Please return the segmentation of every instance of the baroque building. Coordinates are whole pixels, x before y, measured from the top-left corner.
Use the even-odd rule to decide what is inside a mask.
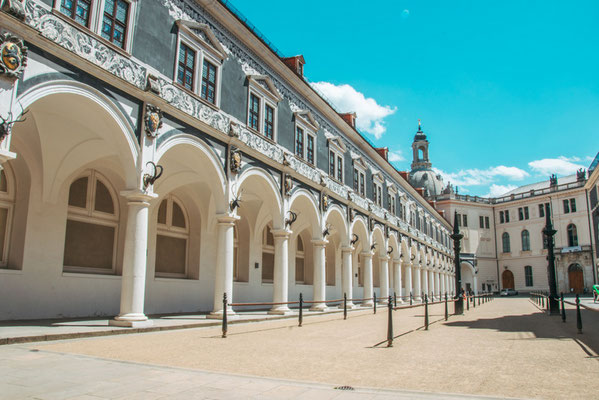
[[[150,323],[145,314],[206,311],[216,318],[236,312],[222,303],[225,293],[229,302],[273,302],[272,314],[290,313],[287,302],[303,294],[315,310],[327,309],[326,299],[365,298],[361,306],[372,306],[373,293],[384,303],[389,295],[437,295],[454,291],[453,257],[449,236],[452,226],[387,161],[386,152],[373,148],[355,128],[355,113],[339,114],[303,78],[304,57],[284,57],[224,0],[4,0],[1,7],[0,110],[0,165],[0,320],[16,319],[114,315],[113,325],[142,326]]]

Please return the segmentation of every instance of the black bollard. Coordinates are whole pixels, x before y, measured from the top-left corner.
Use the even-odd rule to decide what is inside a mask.
[[[388,339],[387,347],[393,347],[393,338],[392,313],[393,309],[392,304],[392,298],[393,297],[389,296],[388,301],[388,326],[387,341]]]
[[[425,330],[428,330],[429,323],[428,306],[428,297],[425,293],[425,298],[424,296],[425,302],[425,321],[424,319],[425,326]]]
[[[446,291],[445,296],[445,321],[449,320],[448,319],[448,296]]]
[[[545,308],[545,300],[543,296],[541,294],[541,307],[544,308]]]
[[[580,301],[578,293],[576,296],[576,303],[577,311],[576,309],[577,315],[577,324],[578,334],[582,334],[582,324],[580,308]]]
[[[467,307],[467,311],[469,311],[470,305],[470,300],[466,294],[464,294],[466,302]]]
[[[409,301],[410,306],[413,305],[413,296],[412,292],[410,292]]]
[[[347,295],[348,294],[344,293],[344,320],[348,319],[347,318]]]
[[[373,300],[374,314],[376,314],[376,306],[377,302],[376,297],[376,293],[373,293]]]
[[[481,298],[479,294],[478,299],[478,304],[480,307],[481,303]]]
[[[473,308],[476,308],[476,295],[473,295],[472,300]]]
[[[299,298],[299,321],[298,326],[301,327],[302,327],[303,319],[303,295],[304,294],[300,293]]]
[[[393,300],[394,307],[397,307],[397,295],[394,291],[393,299],[394,301]]]
[[[560,294],[561,304],[561,310],[562,322],[566,323],[566,319],[565,306],[563,292]]]
[[[222,326],[222,338],[226,338],[227,336],[227,328],[228,330],[227,323],[227,296],[226,291],[223,295],[223,305]]]

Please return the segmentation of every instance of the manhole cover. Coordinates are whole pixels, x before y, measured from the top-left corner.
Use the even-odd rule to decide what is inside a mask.
[[[353,387],[349,386],[337,386],[339,387],[335,387],[334,389],[341,390],[353,391],[354,389]]]

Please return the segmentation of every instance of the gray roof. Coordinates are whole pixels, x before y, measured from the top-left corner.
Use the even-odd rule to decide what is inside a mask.
[[[514,194],[518,194],[528,192],[532,190],[538,191],[536,190],[546,189],[550,187],[550,181],[548,180],[539,182],[522,186],[521,186],[498,197],[502,197],[507,196]],[[576,174],[572,174],[574,175],[570,175],[562,177],[558,177],[558,185],[576,182],[577,178]]]

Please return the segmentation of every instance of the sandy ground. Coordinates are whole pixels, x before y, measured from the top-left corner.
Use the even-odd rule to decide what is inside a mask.
[[[306,321],[302,328],[297,327],[295,319],[230,326],[229,338],[220,339],[220,329],[210,328],[67,341],[34,346],[41,350],[82,354],[106,358],[213,371],[309,381],[343,385],[529,398],[560,399],[594,398],[599,388],[599,313],[587,311],[583,315],[585,334],[577,335],[574,310],[568,312],[568,321],[564,325],[559,318],[546,316],[526,298],[504,298],[473,308],[463,316],[458,316],[432,324],[428,331],[415,330],[423,324],[423,308],[396,311],[393,315],[396,335],[412,331],[397,338],[392,348],[374,345],[386,339],[387,313],[381,307],[377,315],[367,312],[352,314],[346,322],[337,315],[314,317]],[[442,320],[443,305],[435,305],[430,309],[431,321]]]

